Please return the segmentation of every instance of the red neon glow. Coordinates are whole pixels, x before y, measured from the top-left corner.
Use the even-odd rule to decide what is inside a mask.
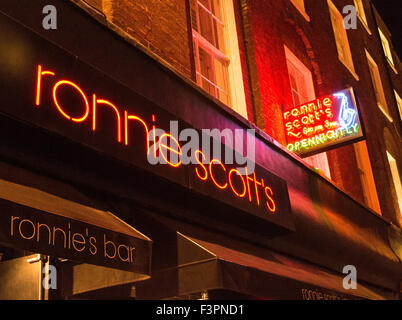
[[[220,161],[216,159],[212,159],[209,164],[209,172],[203,163],[205,156],[201,150],[196,150],[194,154],[199,167],[195,167],[195,172],[198,178],[203,181],[207,181],[209,176],[215,186],[222,190],[226,189],[228,185],[235,196],[239,198],[244,198],[247,194],[250,203],[255,203],[260,206],[260,186],[266,198],[266,208],[273,214],[276,210],[276,204],[272,190],[269,186],[265,186],[263,178],[259,181],[254,171],[251,177],[247,172],[247,168],[245,168],[246,172],[246,177],[244,178],[238,170],[234,168],[230,170],[227,176],[228,182],[229,183],[221,184],[217,182],[214,176],[212,168],[213,164],[218,164],[224,172],[227,172],[226,166]],[[243,191],[241,192],[234,187],[233,180],[233,174],[240,178],[243,186]],[[252,191],[255,190],[255,200],[253,200]],[[254,183],[254,188],[250,188],[250,182]],[[201,173],[199,169],[203,169]],[[201,155],[202,159],[198,156]]]
[[[205,160],[205,156],[201,150],[196,150],[195,152],[195,156],[196,160],[201,167],[202,167],[204,171],[204,175],[202,176],[199,172],[198,168],[195,168],[195,171],[198,178],[204,181],[206,181],[208,178],[208,172],[205,166],[203,165],[202,160],[201,161],[198,157],[198,154],[201,154],[203,159],[204,160]]]
[[[152,126],[153,138],[153,142],[154,146],[156,146],[156,128],[154,124]],[[157,155],[157,151],[156,147],[154,147],[154,156],[156,159]],[[152,119],[153,123],[155,122],[155,115],[152,115]]]
[[[227,181],[224,185],[220,185],[216,180],[214,177],[212,170],[212,167],[214,163],[215,163],[219,164],[222,168],[224,172],[226,172],[226,168],[222,163],[222,162],[217,159],[212,159],[210,162],[209,166],[209,170],[211,178],[213,182],[218,188],[222,189],[226,189],[228,185]]]
[[[304,104],[284,111],[283,116],[288,150],[300,153],[305,153],[312,149],[318,149],[322,146],[331,144],[335,144],[337,140],[342,141],[346,137],[356,135],[361,132],[357,115],[357,111],[354,102],[353,92],[349,89],[342,91]]]
[[[229,179],[229,183],[232,190],[235,195],[241,198],[245,197],[247,192],[247,188],[244,179],[241,174],[237,169],[233,169],[229,171],[229,176],[228,174]],[[237,192],[232,183],[232,174],[235,173],[236,173],[237,176],[240,177],[241,180],[243,185],[243,193],[241,193],[241,194]]]
[[[284,112],[283,115],[285,122],[285,130],[289,141],[295,140],[297,138],[299,139],[310,136],[319,132],[323,132],[325,128],[336,127],[338,126],[333,109],[334,102],[329,96],[322,99],[317,99],[313,101]],[[331,125],[331,121],[335,121],[336,122]]]
[[[237,169],[231,169],[227,176],[228,182],[221,184],[216,180],[212,167],[214,164],[218,164],[222,168],[223,172],[227,172],[226,166],[222,162],[217,159],[212,159],[209,163],[209,171],[202,162],[199,156],[200,154],[205,161],[205,157],[202,151],[198,150],[194,152],[196,160],[204,174],[200,173],[198,166],[195,169],[196,175],[200,180],[207,181],[209,176],[215,186],[222,190],[227,189],[227,186],[230,185],[230,189],[236,197],[243,198],[247,195],[250,203],[254,203],[260,206],[260,192],[262,191],[266,198],[266,208],[273,214],[276,210],[276,204],[272,190],[269,186],[265,186],[263,179],[259,180],[254,171],[252,176],[248,175],[246,168],[246,175],[245,179]],[[233,183],[233,174],[236,174],[241,180],[243,186],[243,190],[240,194],[240,191],[236,189]],[[252,190],[255,190],[255,199],[253,199]],[[254,184],[254,188],[250,188],[250,182]]]
[[[258,181],[256,177],[255,170],[253,173],[254,183],[256,196],[257,204],[260,205],[260,201],[259,196],[258,186],[262,186],[262,183],[258,182]]]
[[[166,151],[166,156],[163,151],[164,149],[168,151],[172,152],[177,155],[179,159],[182,154],[180,145],[176,138],[170,134],[165,133],[160,137],[159,142],[159,149],[161,154],[163,158],[170,166],[175,167],[179,167],[182,163],[180,159],[177,163],[174,163],[167,159],[169,158]],[[168,139],[169,138],[174,142],[175,142],[177,149],[170,147],[166,144],[162,143],[164,139]]]
[[[121,120],[120,113],[118,109],[114,104],[109,101],[102,99],[96,99],[96,95],[94,93],[93,96],[93,117],[92,128],[94,132],[96,129],[96,116],[97,104],[102,104],[112,108],[115,112],[117,117],[117,138],[118,142],[121,142]]]
[[[272,197],[274,196],[273,192],[271,188],[267,186],[266,188],[265,186],[265,194],[268,200],[266,203],[268,210],[273,213],[276,211],[276,206],[275,202]],[[269,190],[269,195],[268,193]]]
[[[252,202],[252,198],[250,185],[249,182],[250,180],[253,181],[249,176],[248,174],[247,167],[245,168],[246,176],[246,183],[247,187],[248,195],[249,202]]]
[[[40,65],[38,65],[37,70],[37,79],[36,96],[35,103],[38,107],[40,105],[40,101],[41,85],[41,80],[43,75],[50,75],[54,76],[55,74],[55,73],[45,70],[47,71],[42,71],[42,66]]]
[[[66,80],[60,80],[54,85],[53,90],[53,100],[57,108],[62,115],[68,119],[73,121],[76,122],[81,122],[85,120],[88,116],[89,112],[89,104],[85,94],[84,93],[76,84],[70,81]],[[57,89],[62,85],[68,85],[73,87],[74,88],[79,92],[83,99],[85,104],[85,112],[83,116],[79,118],[74,118],[67,114],[61,107],[57,99]]]
[[[276,205],[272,189],[268,186],[264,186],[264,179],[259,180],[255,172],[249,177],[246,167],[246,177],[242,176],[238,169],[232,169],[228,172],[227,168],[219,159],[213,159],[208,163],[209,167],[203,163],[206,159],[205,154],[200,150],[196,150],[194,155],[198,165],[195,169],[196,176],[202,181],[206,181],[210,180],[218,189],[223,190],[227,189],[231,191],[235,197],[244,198],[248,195],[249,202],[260,206],[260,189],[264,190],[266,198],[266,207],[271,212],[276,212]],[[81,88],[76,84],[68,80],[60,80],[53,85],[53,100],[56,107],[61,114],[67,119],[76,122],[81,122],[87,119],[91,109],[85,94]],[[83,99],[85,107],[85,111],[81,117],[73,117],[64,111],[57,98],[57,90],[62,86],[69,86],[77,90]],[[182,150],[179,142],[172,134],[166,133],[159,138],[158,144],[161,155],[167,164],[175,168],[179,167],[183,163],[181,162]],[[114,104],[107,100],[103,99],[97,99],[96,93],[92,95],[92,130],[96,132],[97,118],[97,109],[98,105],[104,105],[113,109],[116,114],[117,124],[117,139],[120,144],[121,140],[121,124],[120,111]],[[129,138],[129,125],[130,121],[135,121],[141,124],[146,133],[147,155],[150,149],[149,140],[149,132],[147,123],[140,117],[135,115],[130,115],[127,110],[124,110],[124,142],[127,147],[130,143]],[[36,105],[40,105],[41,83],[43,75],[55,75],[55,73],[47,70],[43,71],[41,65],[38,65],[37,70]],[[156,136],[155,115],[152,115],[153,141],[156,146]],[[241,184],[234,184],[234,174],[241,180],[242,190],[238,190]],[[219,176],[226,180],[224,185],[222,181],[218,182],[217,177],[219,177],[217,169],[225,174]],[[177,157],[178,161],[172,161],[173,157]],[[216,164],[220,169],[212,168]],[[329,103],[326,99],[323,103],[327,104]],[[155,147],[155,158],[157,152]],[[249,184],[254,184],[254,188]]]
[[[128,127],[128,120],[132,120],[140,122],[145,129],[146,134],[147,154],[149,154],[149,147],[150,149],[149,142],[149,132],[148,127],[145,121],[139,117],[132,115],[128,115],[128,113],[125,109],[124,113],[125,125],[125,145],[127,145],[129,144],[128,133],[129,128]]]

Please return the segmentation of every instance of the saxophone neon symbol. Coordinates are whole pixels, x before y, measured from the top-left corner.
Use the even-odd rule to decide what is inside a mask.
[[[342,128],[347,129],[351,127],[355,122],[357,115],[357,111],[352,108],[349,107],[349,103],[348,98],[344,93],[338,93],[334,94],[335,97],[342,100],[341,102],[341,106],[338,120]]]

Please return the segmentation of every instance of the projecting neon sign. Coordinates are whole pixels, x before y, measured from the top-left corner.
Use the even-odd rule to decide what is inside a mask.
[[[327,96],[284,111],[283,116],[287,141],[287,149],[301,156],[306,156],[326,151],[347,142],[351,142],[359,140],[363,137],[363,133],[354,96],[353,89],[351,88]]]

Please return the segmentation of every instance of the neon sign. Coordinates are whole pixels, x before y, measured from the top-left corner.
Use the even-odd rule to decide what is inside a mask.
[[[152,152],[155,157],[161,156],[167,165],[173,168],[179,168],[184,164],[181,160],[182,150],[180,143],[176,137],[169,133],[165,133],[157,138],[155,127],[156,115],[152,114],[152,126],[148,125],[145,119],[137,115],[129,114],[127,110],[121,109],[111,101],[101,98],[95,93],[88,97],[82,88],[72,81],[64,79],[59,81],[55,72],[43,69],[42,65],[38,65],[36,78],[35,107],[41,109],[42,95],[51,97],[54,106],[61,118],[70,121],[74,125],[80,125],[86,122],[90,123],[89,130],[95,133],[101,125],[99,119],[103,114],[103,110],[107,108],[112,111],[113,117],[112,121],[115,125],[115,130],[111,135],[111,139],[125,148],[130,148],[130,138],[135,136],[132,132],[132,123],[137,124],[139,129],[145,130],[145,143],[146,147],[144,157],[148,156]],[[262,207],[265,213],[277,214],[279,205],[275,188],[262,178],[258,178],[256,172],[248,174],[246,169],[246,175],[242,175],[237,169],[228,167],[218,159],[206,160],[206,150],[197,150],[193,153],[197,163],[194,168],[194,173],[201,183],[209,183],[217,190],[228,192],[238,199],[244,199],[255,206]],[[79,98],[79,106],[80,110],[78,116],[70,114],[69,105],[60,98],[63,87],[72,90]],[[41,92],[45,82],[51,88],[51,93]]]
[[[283,111],[283,117],[287,142],[287,149],[301,156],[306,156],[326,151],[347,142],[351,142],[359,140],[363,137],[363,133],[354,96],[353,89],[351,88],[315,100]]]

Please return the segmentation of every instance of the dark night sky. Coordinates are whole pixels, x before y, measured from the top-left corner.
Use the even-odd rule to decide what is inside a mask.
[[[382,17],[392,34],[392,40],[395,49],[398,54],[400,59],[402,59],[402,20],[401,16],[402,10],[402,0],[372,0],[373,3]]]

